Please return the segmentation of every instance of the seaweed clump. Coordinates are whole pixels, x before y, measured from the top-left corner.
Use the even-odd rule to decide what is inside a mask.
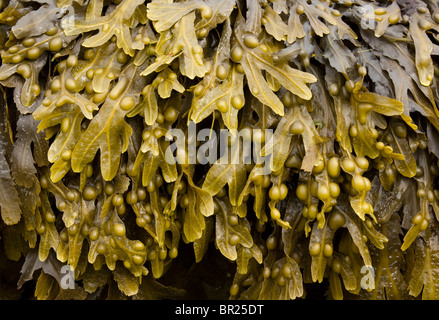
[[[437,299],[439,295],[439,273],[438,102],[439,7],[436,1],[296,0],[191,0],[187,1],[101,0],[1,0],[0,5],[0,89],[0,225],[2,265],[14,267],[1,269],[2,279],[13,272],[12,289],[3,293],[7,299],[22,295],[28,283],[37,299],[150,299],[187,297],[190,284],[175,279],[184,267],[215,261],[219,270],[233,273],[221,295],[235,299],[306,299],[310,287],[331,299]],[[218,144],[226,131],[226,143]]]

